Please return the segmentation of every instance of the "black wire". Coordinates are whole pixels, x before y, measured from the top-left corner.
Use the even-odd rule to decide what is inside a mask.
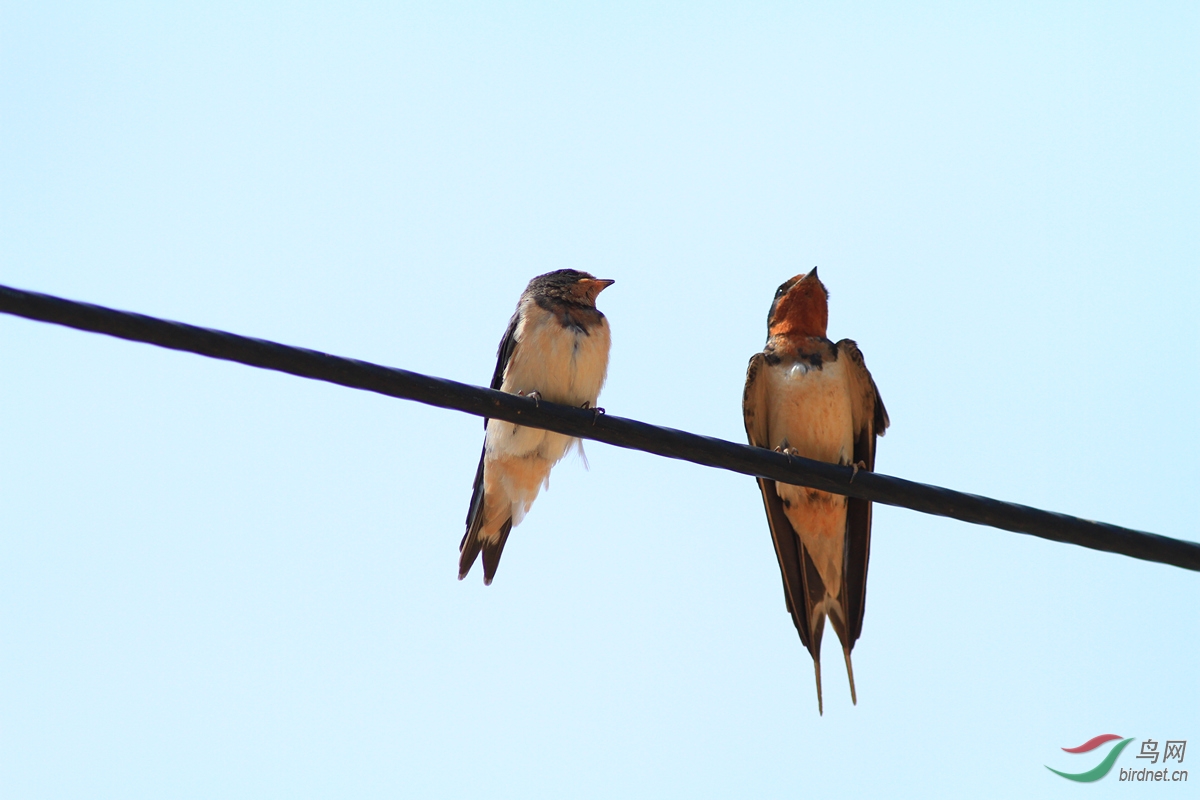
[[[608,415],[527,398],[352,359],[8,287],[0,286],[0,312],[281,372],[481,416],[496,418],[703,465],[813,488],[1058,541],[1200,571],[1200,544],[863,471],[852,479],[852,469]]]

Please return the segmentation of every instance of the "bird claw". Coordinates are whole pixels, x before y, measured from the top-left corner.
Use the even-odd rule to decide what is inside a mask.
[[[865,461],[859,461],[851,464],[852,470],[852,474],[849,482],[852,483],[857,474],[861,470],[867,470],[868,468]]]
[[[540,402],[542,395],[536,390],[527,393],[523,391],[518,391],[517,395],[525,396],[533,400],[535,405],[535,408],[540,407]]]
[[[580,408],[587,410],[589,409],[593,411],[593,416],[592,425],[594,426],[600,415],[607,413],[603,407],[593,407],[589,401],[585,401]]]

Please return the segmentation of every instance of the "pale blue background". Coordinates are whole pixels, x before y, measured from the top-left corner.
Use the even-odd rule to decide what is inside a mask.
[[[1200,197],[1200,16],[1194,3],[875,5],[486,5],[4,4],[0,12],[0,282],[474,382],[490,379],[496,343],[528,278],[569,266],[618,280],[600,299],[615,333],[604,404],[611,413],[741,441],[740,388],[776,285],[817,263],[832,293],[830,335],[859,341],[893,418],[877,467],[894,475],[1197,540]],[[1114,774],[1090,788],[1067,783],[1042,766],[1083,771],[1098,759],[1060,752],[1097,734],[1188,739],[1193,793],[1200,776],[1200,575],[886,507],[877,510],[865,631],[854,653],[860,705],[852,707],[836,648],[826,648],[826,715],[818,717],[810,664],[788,617],[758,494],[751,479],[592,443],[589,473],[571,456],[511,540],[494,586],[455,580],[457,549],[482,435],[477,418],[3,316],[0,330],[0,792],[9,797],[514,797],[1127,796]]]

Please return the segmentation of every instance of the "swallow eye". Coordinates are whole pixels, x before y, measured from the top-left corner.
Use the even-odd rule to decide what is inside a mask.
[[[775,298],[778,299],[783,296],[786,292],[786,284],[780,286],[775,294]]]

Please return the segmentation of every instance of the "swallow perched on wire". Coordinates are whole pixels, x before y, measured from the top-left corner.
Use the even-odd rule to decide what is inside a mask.
[[[846,339],[834,343],[827,338],[828,294],[815,269],[780,285],[768,315],[768,337],[765,349],[749,361],[743,400],[744,421],[750,445],[866,470],[874,470],[876,437],[883,435],[890,422],[877,388],[854,341]],[[819,709],[822,714],[820,647],[826,617],[841,641],[854,704],[856,696],[850,653],[862,627],[870,543],[871,502],[759,478],[759,484],[783,580],[786,604],[801,640],[814,659]]]
[[[596,296],[615,281],[596,278],[583,271],[564,269],[537,276],[527,286],[499,346],[497,363],[491,384],[492,389],[585,408],[595,408],[606,374],[610,347],[610,328],[604,315],[596,307]],[[494,419],[485,419],[485,440],[466,521],[466,532],[460,545],[459,580],[464,578],[482,550],[485,584],[491,584],[511,528],[521,522],[543,486],[548,487],[550,470],[574,444],[583,455],[582,441],[565,435]]]

